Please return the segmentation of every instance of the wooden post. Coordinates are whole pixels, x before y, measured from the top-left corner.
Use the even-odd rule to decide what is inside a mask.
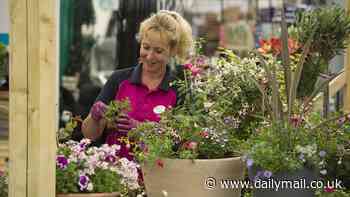
[[[56,135],[58,115],[58,75],[57,52],[57,36],[56,0],[10,0],[10,18],[11,22],[10,33],[10,132],[9,140],[10,152],[10,161],[9,165],[10,171],[10,197],[55,197],[55,171]]]
[[[345,72],[346,78],[345,83],[345,90],[344,97],[345,95],[344,102],[344,111],[345,113],[349,113],[350,111],[350,47],[348,46],[346,50],[346,56],[345,54],[346,59],[345,64]],[[346,1],[347,10],[349,13],[350,9],[350,2],[348,1]]]

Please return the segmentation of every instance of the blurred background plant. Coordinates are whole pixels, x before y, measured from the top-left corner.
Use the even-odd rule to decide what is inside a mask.
[[[0,173],[0,196],[3,197],[7,197],[8,195],[8,176],[7,171],[1,170]]]
[[[301,43],[306,43],[308,39],[311,39],[310,48],[310,52],[307,57],[304,65],[299,87],[298,88],[298,97],[304,97],[309,96],[314,88],[317,80],[321,73],[328,75],[332,75],[329,69],[329,63],[335,56],[343,53],[349,41],[350,29],[350,17],[348,13],[344,8],[337,6],[328,6],[326,7],[321,7],[305,12],[300,13],[293,28],[290,28],[291,37]]]
[[[6,46],[1,43],[0,44],[0,82],[1,82],[1,81],[5,79],[5,78],[8,73],[7,74],[8,59],[8,55],[7,51]],[[0,84],[1,87],[2,84],[0,83]]]

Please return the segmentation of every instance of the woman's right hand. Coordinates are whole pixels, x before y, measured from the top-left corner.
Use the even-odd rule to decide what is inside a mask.
[[[96,121],[100,121],[104,116],[104,115],[107,110],[107,105],[105,104],[101,101],[96,101],[98,102],[94,103],[92,107],[90,112],[91,116],[92,119]]]

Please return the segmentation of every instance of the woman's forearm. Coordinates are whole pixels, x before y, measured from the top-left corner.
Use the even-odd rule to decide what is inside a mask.
[[[82,126],[82,132],[84,136],[84,137],[88,138],[92,140],[95,140],[101,136],[106,126],[107,122],[106,120],[102,118],[101,120],[97,121],[91,118],[91,117],[90,113],[87,118],[83,121]]]

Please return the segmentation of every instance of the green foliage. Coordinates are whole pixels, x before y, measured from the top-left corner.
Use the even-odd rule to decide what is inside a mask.
[[[130,104],[128,99],[126,99],[122,101],[117,101],[115,100],[111,101],[107,107],[107,111],[105,112],[104,117],[110,122],[114,120],[116,116],[120,115],[120,114],[128,112],[130,109]]]
[[[8,173],[5,171],[1,171],[0,174],[0,197],[7,197],[8,195]]]
[[[79,118],[81,117],[70,117],[69,121],[66,123],[64,128],[60,128],[57,134],[58,142],[61,142],[69,139],[72,134],[74,130],[78,125],[78,122],[82,122],[83,121]]]
[[[56,182],[56,192],[59,193],[76,193],[80,192],[77,184],[78,180],[78,166],[75,164],[70,164],[66,169],[62,170],[57,170],[56,173]],[[63,178],[58,178],[61,177]]]
[[[350,191],[338,190],[333,191],[335,192],[327,192],[317,191],[316,194],[317,197],[349,197],[350,195]]]
[[[299,154],[296,149],[297,146],[305,146],[310,143],[310,136],[305,136],[305,133],[301,131],[294,128],[289,128],[283,125],[263,125],[265,126],[260,126],[252,137],[247,145],[249,157],[253,159],[255,165],[261,167],[265,170],[270,171],[274,173],[284,171],[293,171],[299,169],[303,166],[303,161],[299,159]],[[286,136],[290,136],[287,139]]]
[[[306,43],[308,39],[312,40],[310,49],[310,53],[318,54],[326,63],[335,56],[342,53],[346,47],[348,43],[348,39],[350,34],[350,16],[345,9],[337,6],[327,7],[321,7],[310,11],[304,12],[297,18],[296,26],[297,28],[297,38],[300,43]]]
[[[0,43],[0,80],[4,78],[6,73],[4,72],[6,72],[7,60],[7,51],[5,45],[4,45]]]
[[[348,43],[350,34],[350,17],[345,9],[337,6],[332,7],[320,7],[313,10],[300,13],[297,19],[292,36],[301,43],[306,43],[308,39],[311,39],[310,53],[306,59],[301,78],[300,84],[298,88],[298,97],[310,96],[316,82],[317,78],[321,72],[325,72],[327,69],[329,61],[336,55],[342,54]]]
[[[120,183],[121,177],[115,172],[111,172],[110,170],[102,169],[98,169],[94,172],[96,173],[91,177],[93,183],[94,181],[95,185],[95,189],[94,187],[95,192],[99,193],[108,192],[122,191],[124,188],[124,186]]]

